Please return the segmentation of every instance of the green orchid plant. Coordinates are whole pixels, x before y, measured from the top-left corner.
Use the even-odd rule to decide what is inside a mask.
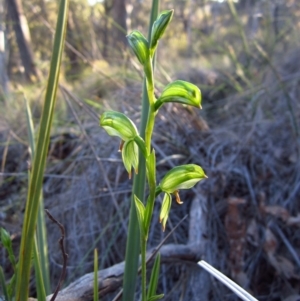
[[[158,279],[159,264],[160,260],[158,256],[153,267],[147,293],[146,274],[146,255],[147,243],[152,215],[155,201],[158,196],[163,193],[164,195],[160,213],[160,220],[163,230],[165,229],[171,207],[172,199],[174,195],[178,205],[182,203],[179,194],[179,190],[192,188],[198,182],[206,178],[204,171],[200,166],[193,164],[178,166],[172,169],[163,177],[158,185],[156,182],[156,160],[155,151],[151,145],[151,141],[155,122],[155,118],[160,108],[166,103],[179,103],[199,108],[201,108],[201,93],[198,87],[188,82],[180,80],[175,81],[167,85],[158,98],[155,97],[154,90],[153,59],[158,44],[173,16],[173,10],[168,10],[161,13],[153,24],[151,34],[151,38],[149,42],[139,31],[134,31],[127,36],[129,44],[143,68],[146,80],[146,85],[149,103],[149,108],[147,124],[143,139],[139,133],[133,121],[123,114],[115,111],[110,111],[103,113],[100,119],[100,124],[110,136],[117,136],[121,139],[120,150],[122,154],[122,159],[130,179],[132,169],[138,174],[139,158],[139,151],[143,156],[146,163],[146,173],[149,190],[149,194],[145,205],[135,194],[134,199],[140,231],[141,256],[142,274],[142,301],[152,301],[161,299],[164,295],[157,295],[156,290]]]

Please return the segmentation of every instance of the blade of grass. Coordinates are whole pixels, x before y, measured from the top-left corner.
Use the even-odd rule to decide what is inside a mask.
[[[45,300],[46,298],[46,294],[45,289],[44,282],[41,265],[40,260],[40,255],[39,253],[37,239],[35,235],[34,242],[34,257],[33,259],[35,272],[36,286],[38,300]]]
[[[93,297],[94,301],[98,301],[99,300],[98,285],[98,253],[97,249],[94,249],[94,295]]]
[[[47,240],[44,240],[45,236],[40,237],[42,245],[40,250],[39,247],[38,240],[36,235],[34,242],[34,257],[33,257],[35,273],[37,292],[38,299],[43,300],[46,298],[45,283],[46,280],[50,286],[50,276],[48,268]],[[25,96],[24,97],[25,101],[26,115],[27,126],[29,141],[29,147],[31,155],[31,162],[34,157],[35,148],[34,141],[34,130],[32,116],[29,104]],[[38,215],[38,220],[37,233],[46,233],[45,227],[46,228],[45,222],[40,215],[41,213],[41,209],[44,210],[44,206],[42,203],[43,199],[42,198],[42,189],[40,192],[40,203]],[[48,290],[51,289],[49,285]],[[29,177],[30,179],[30,170],[29,173]]]
[[[133,190],[131,201],[130,218],[129,217],[128,235],[126,247],[125,264],[123,287],[123,294],[122,301],[129,301],[134,300],[139,257],[140,243],[140,238],[137,216],[133,196],[136,195],[144,204],[144,198],[146,174],[145,160],[141,152],[139,155],[139,173],[134,177]],[[147,94],[146,82],[144,79],[142,103],[142,113],[140,129],[140,134],[142,138],[145,138],[145,132],[149,109],[149,102]],[[152,26],[158,15],[159,5],[159,0],[153,0],[152,3],[148,36],[148,40],[150,40],[151,34]]]
[[[37,243],[37,247],[39,255],[42,276],[44,284],[44,288],[47,295],[51,293],[50,276],[48,253],[47,234],[45,218],[44,211],[44,201],[43,196],[41,191],[41,193],[40,204],[38,213],[37,226],[36,233]]]
[[[43,280],[38,282],[37,283],[37,292],[45,292],[46,294],[50,294],[50,277],[48,257],[48,248],[46,232],[46,226],[44,214],[44,204],[43,195],[41,189],[40,194],[39,209],[38,214],[36,234],[35,245],[35,250],[36,248],[34,259],[35,271],[36,275],[42,275],[38,279]],[[31,160],[33,161],[35,150],[34,128],[31,110],[28,101],[24,95],[26,110],[26,117],[30,148],[31,156]],[[36,269],[40,269],[39,271]]]
[[[158,282],[159,277],[160,261],[160,254],[159,252],[156,258],[153,266],[151,275],[149,285],[147,299],[149,299],[152,297],[156,295],[156,293]]]
[[[18,269],[17,273],[16,294],[15,300],[20,301],[27,301],[28,299],[30,270],[31,266],[31,260],[34,242],[35,229],[37,220],[40,197],[40,193],[42,186],[47,153],[49,144],[51,126],[53,118],[61,62],[65,38],[69,0],[61,0],[59,8],[56,30],[54,40],[53,51],[45,99],[39,132],[37,142],[36,152],[32,166],[32,170],[30,178],[27,200],[23,225]]]

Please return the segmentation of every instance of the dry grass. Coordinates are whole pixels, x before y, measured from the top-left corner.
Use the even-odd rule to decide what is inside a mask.
[[[193,162],[202,165],[209,178],[194,190],[182,193],[183,206],[173,205],[166,232],[170,231],[185,214],[189,214],[192,201],[195,195],[202,199],[206,229],[199,220],[199,231],[205,231],[206,250],[204,256],[206,260],[244,286],[260,300],[284,300],[299,292],[300,217],[299,114],[300,76],[299,49],[295,48],[284,57],[274,54],[268,61],[258,47],[254,50],[250,66],[246,73],[253,85],[242,79],[232,61],[229,67],[222,70],[215,68],[208,72],[195,64],[185,73],[179,72],[173,77],[189,80],[199,85],[204,93],[202,113],[179,106],[165,106],[158,116],[154,138],[159,173],[158,178],[173,165]],[[93,269],[93,248],[98,247],[100,268],[107,267],[124,260],[131,186],[118,153],[118,141],[106,135],[98,125],[99,112],[94,111],[72,93],[62,89],[61,98],[65,101],[68,124],[55,129],[52,140],[44,185],[45,206],[66,228],[66,246],[69,257],[67,282]],[[1,122],[1,144],[0,148],[1,168],[0,188],[1,204],[0,226],[6,227],[14,237],[14,242],[17,250],[25,198],[27,158],[25,129],[22,125]],[[196,266],[175,263],[162,266],[160,291],[166,294],[165,300],[234,300],[238,298]],[[103,108],[120,109],[139,123],[139,101],[141,93],[140,84],[135,83],[136,78],[128,76],[125,88],[115,86],[109,91],[105,90],[107,77],[101,87],[105,92],[97,91],[97,84],[93,84],[91,95],[98,95]],[[52,282],[54,286],[61,270],[61,257],[57,242],[60,233],[49,221],[48,232]],[[159,206],[157,204],[150,236],[150,246],[156,246],[165,236],[158,223]],[[172,236],[169,242],[188,243],[189,221],[185,221]],[[10,271],[5,254],[1,251],[0,265],[4,265],[9,275]],[[258,40],[264,43],[264,32],[258,32]],[[166,81],[168,76],[158,72],[162,82]],[[210,47],[208,36],[204,46]],[[208,59],[213,59],[210,52]]]
[[[272,86],[260,86],[257,93],[260,97],[254,105],[243,96],[236,96],[229,100],[218,101],[215,105],[219,115],[215,116],[209,124],[210,128],[198,119],[198,112],[188,110],[180,106],[166,106],[158,116],[154,139],[160,176],[173,165],[193,162],[202,165],[210,178],[193,191],[182,193],[183,206],[173,205],[167,232],[190,210],[191,201],[195,193],[201,193],[205,211],[208,242],[205,257],[210,263],[248,288],[256,296],[263,300],[274,298],[283,298],[297,288],[297,271],[300,267],[292,254],[299,251],[299,240],[296,234],[299,230],[299,222],[293,225],[291,217],[296,217],[299,211],[300,181],[297,138],[290,120],[290,113],[286,107],[286,100],[274,81]],[[105,268],[123,260],[124,255],[131,183],[128,179],[117,151],[119,143],[105,134],[98,126],[97,114],[93,113],[85,106],[79,107],[72,96],[65,93],[73,132],[53,137],[44,189],[46,206],[57,219],[65,225],[67,234],[66,244],[69,255],[68,282],[93,269],[92,250],[97,246],[100,256],[100,267]],[[198,300],[219,299],[232,300],[234,296],[222,286],[195,267],[176,264],[162,266],[161,288],[170,300],[181,293],[184,300]],[[59,237],[57,229],[50,222],[48,226],[49,250],[53,284],[61,270],[61,256],[56,242]],[[135,121],[139,119],[136,106],[128,106],[126,100],[131,98],[133,92],[118,89],[111,98],[123,98],[120,109],[127,112]],[[172,242],[187,243],[188,231],[188,221],[172,235]],[[150,245],[156,245],[164,236],[158,223],[154,222],[150,237]],[[299,79],[289,72],[290,80],[285,83],[291,94],[296,96]],[[5,172],[26,171],[18,161],[10,171],[8,162],[5,166]],[[9,221],[9,211],[4,209],[1,224],[15,224],[19,221]],[[19,195],[21,186],[15,192],[4,189],[9,197]],[[296,101],[293,105],[293,113],[299,118],[299,109]],[[159,205],[153,220],[158,220]],[[273,96],[272,101],[266,97],[266,93]],[[24,161],[27,154],[22,146]],[[270,239],[274,249],[268,245]],[[218,117],[223,122],[218,124]],[[21,178],[16,176],[14,182]],[[239,259],[233,261],[234,255]]]

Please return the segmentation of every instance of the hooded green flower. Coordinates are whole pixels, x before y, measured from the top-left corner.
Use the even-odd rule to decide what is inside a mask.
[[[119,112],[113,111],[108,111],[103,113],[100,120],[100,124],[106,131],[110,136],[117,136],[121,138],[125,142],[129,140],[134,139],[137,135],[138,137],[138,131],[134,123],[125,115]]]
[[[125,115],[121,113],[113,111],[108,111],[103,113],[100,120],[100,125],[105,129],[108,134],[112,136],[116,136],[121,138],[121,142],[119,150],[122,152],[122,159],[125,167],[129,174],[129,178],[131,178],[131,171],[133,166],[136,173],[138,173],[139,155],[139,147],[145,157],[147,153],[144,141],[139,135],[136,127],[134,123]]]
[[[201,109],[201,101],[202,99],[201,92],[197,86],[188,82],[180,80],[176,80],[165,87],[161,95],[157,100],[155,104],[155,110],[158,110],[164,103],[171,102],[179,103],[196,107]]]
[[[205,178],[207,178],[203,170],[200,166],[193,164],[184,165],[175,167],[168,172],[164,177],[160,183],[161,190],[165,192],[172,193],[178,190],[183,189],[188,189],[194,186],[196,183]]]
[[[204,179],[207,178],[203,170],[200,166],[193,164],[187,164],[189,165],[184,165],[176,167],[170,170],[164,177],[157,188],[157,193],[164,192],[170,194],[174,194],[176,197],[176,201],[180,204],[182,203],[179,196],[179,189],[187,189],[192,188],[195,184]]]
[[[132,32],[127,36],[127,39],[131,48],[135,54],[139,61],[143,66],[145,65],[149,58],[149,47],[147,39],[144,37],[142,33],[136,30]]]
[[[159,40],[163,35],[166,29],[172,18],[174,11],[175,10],[166,10],[161,13],[157,19],[153,24],[151,34],[150,50],[151,48],[152,53],[154,53],[155,49],[157,46]]]

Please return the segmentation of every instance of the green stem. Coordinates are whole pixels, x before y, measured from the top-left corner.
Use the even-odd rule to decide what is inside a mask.
[[[151,107],[150,105],[148,117],[146,130],[145,133],[145,142],[148,153],[149,156],[151,152],[151,142],[153,130],[154,129],[155,117],[154,107]]]
[[[145,142],[147,151],[149,156],[151,152],[151,144],[152,136],[154,128],[155,120],[155,101],[156,101],[154,93],[154,84],[153,69],[152,60],[150,57],[148,63],[144,67],[146,78],[147,93],[149,102],[149,109],[148,116],[145,133]],[[151,218],[152,216],[155,198],[155,191],[156,187],[154,186],[149,182],[150,195],[149,196],[146,207],[147,207],[146,213],[145,224],[145,231],[146,231],[144,239],[141,241],[142,273],[142,301],[146,301],[146,254],[147,242],[149,231]]]
[[[139,229],[137,226],[138,221],[135,207],[133,194],[135,195],[144,203],[144,196],[146,172],[145,159],[140,151],[139,160],[139,174],[135,176],[133,186],[131,202],[129,223],[128,230],[128,236],[126,246],[125,268],[124,272],[123,289],[122,301],[133,301],[135,291],[140,247],[140,240]],[[145,133],[149,109],[149,105],[146,80],[144,79],[143,87],[142,108],[142,115],[140,129],[140,134],[142,138],[145,138]],[[149,28],[148,39],[150,39],[151,35],[152,26],[157,17],[159,8],[159,0],[152,0],[152,4]]]
[[[144,140],[143,140],[139,135],[135,137],[134,140],[138,146],[140,151],[144,157],[145,161],[146,160],[148,155],[149,155],[147,149],[146,149]]]
[[[154,84],[153,69],[152,60],[150,57],[149,60],[145,67],[146,81],[148,98],[149,102],[149,107],[148,118],[146,126],[145,137],[145,141],[146,147],[148,151],[148,156],[151,152],[151,144],[152,134],[154,129],[155,117],[155,101],[156,101],[154,93]]]
[[[145,238],[141,240],[141,260],[142,272],[141,276],[142,282],[142,301],[146,301],[147,300],[146,287],[146,257],[147,241],[146,236]]]
[[[143,301],[146,301],[146,264],[145,260],[146,256],[146,247],[147,239],[143,244],[143,240],[140,240],[139,229],[136,224],[138,223],[134,199],[132,196],[128,231],[129,232],[127,242],[123,289],[124,287],[122,301],[133,301],[134,297],[136,282],[136,277],[138,268],[139,250],[139,246],[141,246],[142,265],[143,273],[142,277],[143,287]],[[151,138],[154,125],[154,109],[149,105],[151,102],[153,108],[155,100],[154,95],[153,73],[152,60],[154,63],[155,59],[149,60],[148,67],[150,67],[151,81],[150,90],[152,86],[152,91],[150,94],[148,81],[144,80],[143,90],[142,111],[142,115],[140,129],[140,136],[145,139],[146,151],[147,154],[146,159],[151,153]],[[133,191],[133,196],[136,195],[144,203],[144,196],[146,172],[145,159],[140,151],[139,160],[139,174],[134,178]],[[148,37],[149,41],[151,37],[152,26],[158,15],[159,5],[159,0],[152,0],[152,4]],[[147,130],[152,123],[151,130]],[[147,137],[147,143],[146,140],[146,135]]]

